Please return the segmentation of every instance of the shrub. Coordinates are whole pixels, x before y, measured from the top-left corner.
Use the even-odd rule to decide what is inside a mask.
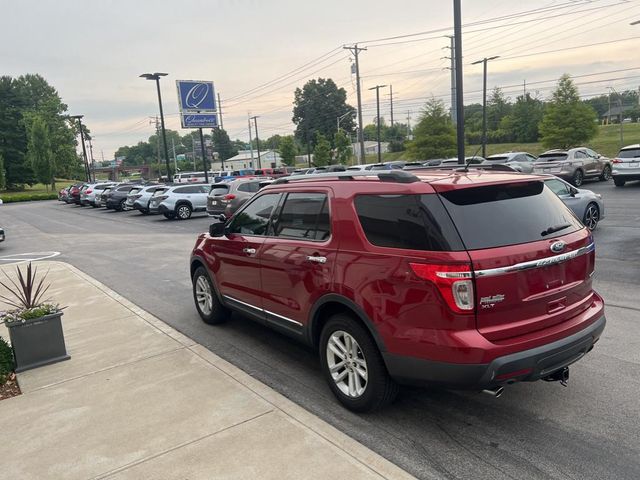
[[[0,195],[4,203],[10,203],[32,201],[50,200],[57,199],[57,193],[23,193],[21,194],[14,194],[7,196],[4,198]]]
[[[0,336],[0,385],[3,385],[7,380],[9,376],[13,371],[14,366],[13,359],[13,353],[11,348],[5,340]]]

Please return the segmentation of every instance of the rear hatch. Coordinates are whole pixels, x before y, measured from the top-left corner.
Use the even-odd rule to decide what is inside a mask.
[[[543,173],[555,173],[560,172],[562,168],[563,162],[566,162],[568,155],[567,153],[557,153],[544,153],[540,155],[534,165],[534,169],[538,172]]]
[[[623,171],[623,173],[636,173],[636,169],[640,174],[640,148],[628,148],[620,150],[620,151],[615,159],[612,161],[614,169]]]
[[[492,342],[498,342],[560,324],[590,307],[593,294],[591,282],[595,256],[592,237],[580,222],[555,194],[540,181],[531,179],[524,181],[458,188],[453,185],[434,186],[453,220],[468,251],[474,272],[476,323],[479,332]]]

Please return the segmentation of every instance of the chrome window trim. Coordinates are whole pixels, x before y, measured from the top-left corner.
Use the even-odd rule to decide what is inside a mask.
[[[595,250],[595,243],[592,243],[573,251],[546,258],[520,263],[508,266],[482,270],[476,270],[474,273],[476,277],[487,277],[522,271],[530,269],[543,267],[551,265],[559,264],[577,257],[591,252]]]
[[[233,302],[236,302],[240,304],[250,308],[266,314],[274,316],[283,320],[294,324],[302,327],[302,323],[292,319],[270,311],[264,309],[245,302],[239,300],[233,297],[227,295],[223,295],[224,298]]]

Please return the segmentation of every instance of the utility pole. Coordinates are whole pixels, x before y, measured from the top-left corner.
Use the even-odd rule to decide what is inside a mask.
[[[219,92],[218,94],[217,92],[218,108],[218,113],[220,124],[220,128],[223,129],[224,129],[223,123],[222,110],[222,105]]]
[[[90,156],[90,171],[92,180],[95,182],[95,170],[93,153],[92,144],[92,139],[91,137],[87,140],[89,140]]]
[[[196,169],[196,159],[195,142],[194,137],[192,132],[191,136],[192,140],[192,146],[193,164],[193,170],[195,173]]]
[[[462,47],[461,18],[461,0],[453,0],[454,12],[454,34],[455,38],[453,55],[455,59],[456,112],[457,148],[458,163],[463,165],[465,161],[464,116],[463,89]]]
[[[481,60],[472,63],[472,65],[483,63],[483,103],[482,140],[482,157],[486,158],[487,130],[487,65],[488,61],[493,60],[499,58],[499,56],[493,56],[488,58],[486,57]]]
[[[455,36],[447,36],[450,40],[450,47],[443,47],[450,49],[450,56],[445,58],[450,60],[450,65],[449,69],[451,73],[451,106],[450,113],[453,126],[457,124],[456,97],[456,74],[455,51]]]
[[[390,93],[389,92],[390,100],[390,118],[391,126],[392,128],[394,124],[393,107],[393,92],[392,85],[389,85]]]
[[[82,146],[85,171],[87,182],[91,181],[90,173],[87,155],[85,142],[83,128],[81,121],[84,115],[76,115],[68,117],[71,119],[77,119],[81,138],[81,142]]]
[[[251,158],[251,163],[253,163],[253,155],[252,136],[252,130],[250,113],[248,113],[248,118],[249,138],[249,143]],[[250,166],[253,168],[253,165]]]
[[[377,153],[378,163],[382,163],[381,140],[381,131],[380,110],[379,93],[379,89],[387,86],[385,85],[377,85],[374,87],[368,89],[371,90],[376,90],[377,119],[376,124],[377,122]]]
[[[160,141],[159,120],[157,116],[155,117],[150,117],[152,118],[149,123],[151,124],[155,124],[156,131],[157,149],[158,172],[158,175],[160,178],[161,174],[161,162],[160,145]]]
[[[357,95],[358,111],[358,138],[360,145],[361,163],[365,163],[365,152],[363,130],[364,126],[362,116],[361,84],[360,82],[359,59],[359,52],[368,50],[365,48],[361,48],[356,44],[352,47],[343,46],[343,48],[352,52],[355,58],[356,76]]]
[[[308,167],[311,168],[311,146],[309,134],[308,130],[306,130],[306,135],[307,151],[308,163]]]
[[[261,157],[259,141],[258,127],[257,120],[258,116],[252,116],[254,117],[250,117],[254,120],[256,139],[257,154],[258,160],[258,168],[260,169],[262,168],[261,163]]]
[[[411,128],[410,124],[411,118],[411,112],[412,111],[408,110],[406,120],[407,118],[407,138],[409,138],[411,134]]]
[[[523,82],[523,96],[526,100],[526,79],[524,79]]]

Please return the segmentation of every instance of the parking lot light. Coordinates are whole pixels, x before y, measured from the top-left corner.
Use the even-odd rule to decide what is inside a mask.
[[[166,135],[164,118],[161,94],[160,87],[159,83],[160,77],[167,76],[169,73],[154,72],[156,73],[144,73],[140,75],[140,78],[144,78],[148,80],[152,80],[156,82],[158,100],[159,104],[160,115],[164,149],[167,174],[167,182],[171,182],[171,171],[169,161],[168,148],[166,139]]]

